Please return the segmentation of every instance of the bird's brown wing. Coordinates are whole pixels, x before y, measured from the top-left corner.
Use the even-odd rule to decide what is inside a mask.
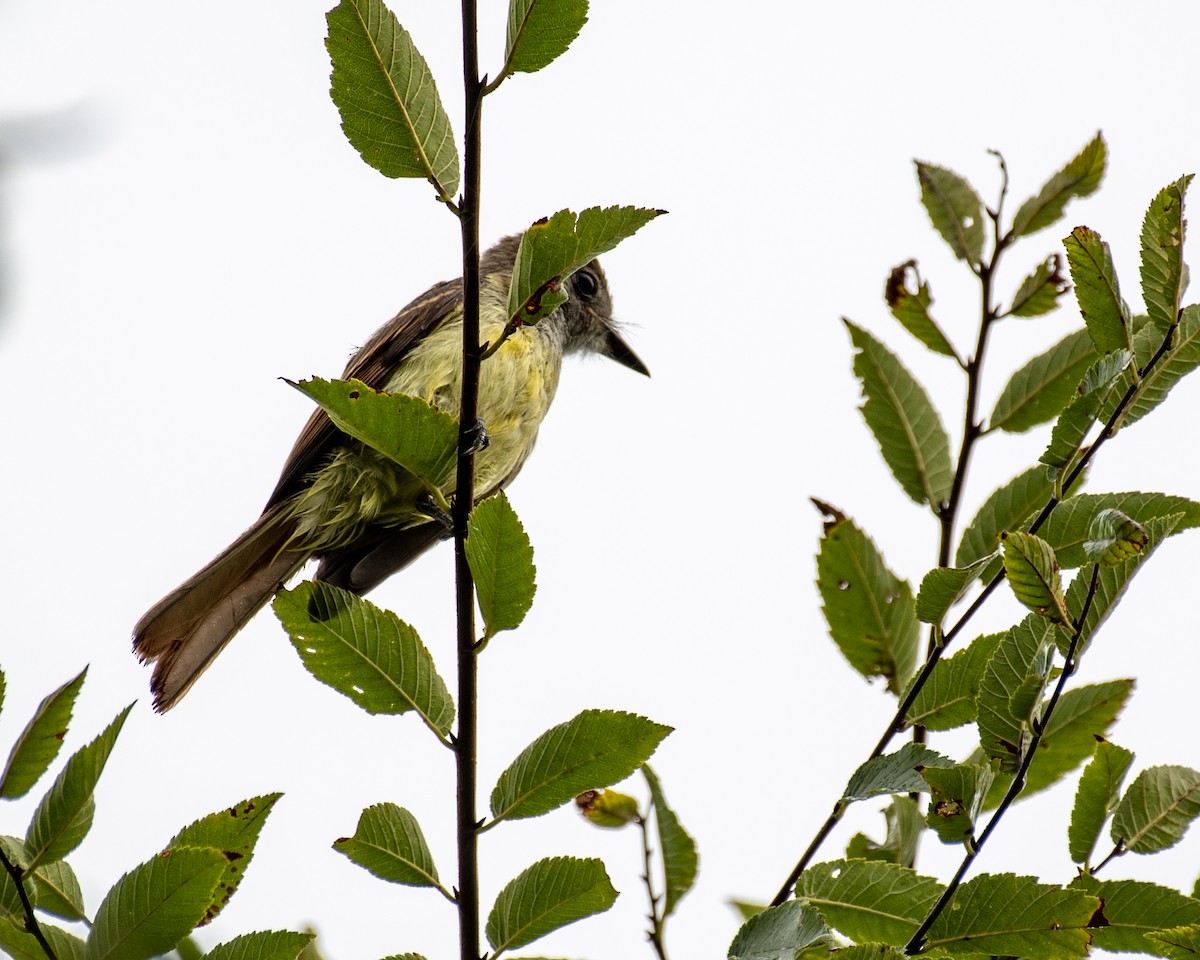
[[[376,331],[351,359],[343,374],[343,379],[357,379],[376,389],[381,389],[408,351],[461,301],[461,281],[455,280],[439,283],[407,305],[393,318]],[[263,512],[291,497],[303,487],[308,476],[319,468],[334,448],[345,441],[345,436],[330,420],[324,410],[318,408],[306,423],[284,465],[281,476]]]

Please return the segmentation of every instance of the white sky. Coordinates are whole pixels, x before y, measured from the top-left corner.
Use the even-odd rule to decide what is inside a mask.
[[[1102,127],[1112,152],[1107,183],[1060,225],[1016,246],[999,286],[1003,296],[1079,222],[1110,240],[1128,299],[1137,301],[1137,236],[1145,206],[1162,185],[1200,167],[1192,50],[1200,15],[1194,4],[738,3],[652,4],[606,0],[567,56],[540,75],[515,77],[485,104],[484,243],[562,207],[631,202],[671,210],[605,260],[618,311],[653,380],[599,360],[570,365],[535,456],[510,494],[535,543],[540,591],[525,627],[494,642],[482,661],[482,790],[535,735],[587,707],[628,708],[677,727],[653,760],[672,803],[701,846],[701,881],[669,925],[674,958],[721,958],[738,923],[725,898],[769,899],[877,735],[893,701],[852,674],[827,639],[813,582],[819,518],[806,499],[818,495],[852,514],[914,585],[936,557],[936,523],[899,494],[861,420],[841,314],[869,327],[901,353],[939,400],[957,438],[963,386],[952,364],[928,356],[885,312],[882,287],[890,267],[915,256],[933,287],[936,315],[964,352],[974,339],[973,282],[931,230],[917,200],[913,156],[957,169],[992,200],[999,181],[987,147],[1004,151],[1012,174],[1011,211]],[[310,405],[277,378],[338,374],[353,347],[432,281],[457,275],[457,226],[423,183],[382,179],[344,142],[328,92],[323,0],[202,4],[12,0],[0,4],[0,112],[8,150],[2,199],[10,290],[0,332],[0,385],[6,428],[3,668],[9,681],[0,744],[10,744],[41,697],[91,662],[67,748],[78,749],[130,700],[139,699],[100,787],[94,832],[72,859],[93,912],[105,888],[194,818],[258,793],[283,790],[242,890],[202,938],[208,945],[252,929],[317,927],[330,960],[406,952],[452,956],[454,915],[436,894],[383,884],[328,849],[368,805],[390,799],[418,815],[444,877],[453,877],[452,760],[412,718],[371,718],[308,676],[269,612],[248,627],[173,714],[155,717],[128,636],[142,611],[211,557],[257,516]],[[1200,764],[1200,752],[1178,719],[1194,698],[1191,534],[1165,546],[1083,664],[1085,682],[1137,674],[1139,686],[1115,737],[1144,764]],[[646,958],[635,833],[599,833],[564,810],[487,834],[481,851],[485,900],[534,859],[559,853],[603,857],[622,896],[613,910],[529,949],[557,956]],[[1186,383],[1163,410],[1109,447],[1092,473],[1090,490],[1153,489],[1200,498],[1193,434],[1200,385]],[[1067,788],[1019,808],[978,865],[1067,881]],[[448,677],[452,670],[452,557],[443,548],[372,595],[416,626]],[[456,5],[408,2],[394,7],[434,69],[453,117],[459,112]],[[1014,367],[1079,323],[1069,310],[1045,320],[1006,322],[997,332],[985,412]],[[964,522],[991,489],[1037,460],[1045,434],[986,440],[978,451]],[[1127,856],[1108,873],[1191,886],[1199,847],[1197,837],[1150,861]],[[63,112],[83,126],[77,149],[48,144],[20,120]],[[484,0],[484,69],[499,69],[504,5]],[[835,858],[854,829],[882,833],[881,805],[867,804],[823,851]],[[21,833],[41,790],[0,812],[0,832]],[[925,844],[921,869],[945,875],[958,852]],[[1014,620],[1016,608],[1000,605],[980,629]],[[966,739],[936,738],[933,745],[965,755]]]

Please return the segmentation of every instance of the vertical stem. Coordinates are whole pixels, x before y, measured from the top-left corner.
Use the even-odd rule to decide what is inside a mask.
[[[465,551],[467,521],[474,499],[474,461],[473,444],[477,419],[480,358],[479,277],[480,129],[483,87],[478,68],[476,0],[462,0],[463,73],[465,100],[464,173],[460,214],[463,268],[463,386],[461,399],[456,491],[452,513],[455,536],[458,690],[458,723],[455,744],[457,782],[458,902],[461,960],[480,960],[480,942],[476,794],[477,735],[477,665],[476,661],[474,587]]]
[[[664,940],[664,919],[661,912],[664,897],[655,893],[652,878],[652,853],[647,812],[646,817],[638,817],[638,824],[642,836],[643,852],[643,880],[646,888],[650,911],[647,917],[651,925],[647,937],[659,960],[668,960]]]

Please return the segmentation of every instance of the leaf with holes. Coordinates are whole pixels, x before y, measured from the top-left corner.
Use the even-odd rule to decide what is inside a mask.
[[[981,260],[984,240],[984,218],[982,201],[971,185],[962,177],[950,170],[916,160],[916,166],[922,201],[933,225],[958,258],[975,264]]]

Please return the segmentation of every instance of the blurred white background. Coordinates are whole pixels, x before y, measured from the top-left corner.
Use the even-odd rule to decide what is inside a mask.
[[[653,759],[673,806],[701,846],[701,879],[669,926],[675,958],[722,958],[738,922],[726,898],[769,899],[880,731],[893,701],[851,673],[827,638],[813,583],[819,496],[847,511],[876,539],[894,569],[915,584],[936,558],[936,522],[898,493],[859,414],[844,314],[890,342],[939,400],[958,449],[963,383],[952,363],[928,356],[888,315],[881,296],[889,268],[916,256],[936,298],[934,313],[965,353],[974,341],[976,286],[931,229],[918,201],[913,157],[957,169],[992,202],[1000,181],[988,148],[1003,150],[1013,176],[1009,212],[1103,128],[1111,167],[1099,195],[1071,206],[1065,222],[1017,246],[997,287],[1002,298],[1079,222],[1110,240],[1126,297],[1137,305],[1138,231],[1148,200],[1165,184],[1200,167],[1192,41],[1200,22],[1195,5],[882,3],[652,4],[605,0],[568,55],[541,74],[512,78],[485,106],[484,244],[559,208],[629,202],[671,210],[605,260],[619,315],[653,380],[599,360],[570,364],[535,456],[509,494],[535,542],[539,596],[524,628],[495,641],[481,662],[483,789],[536,734],[590,706],[634,710],[677,728]],[[100,787],[94,832],[73,857],[92,911],[109,885],[194,818],[258,793],[283,790],[242,889],[201,940],[208,945],[252,929],[317,927],[330,960],[419,951],[432,959],[453,955],[454,916],[436,894],[383,884],[329,849],[370,803],[393,800],[419,816],[444,877],[454,876],[452,760],[412,718],[370,718],[307,675],[271,613],[260,615],[170,716],[151,714],[145,671],[129,653],[129,630],[144,610],[223,547],[259,513],[310,404],[277,378],[338,374],[350,352],[415,294],[458,273],[457,225],[420,181],[385,181],[344,142],[329,95],[323,0],[162,4],[145,0],[0,2],[0,133],[5,296],[0,324],[0,374],[7,452],[0,475],[5,623],[0,661],[9,683],[0,742],[10,744],[42,696],[91,663],[67,747],[78,749],[132,699],[139,699]],[[1138,764],[1200,762],[1183,710],[1195,696],[1192,534],[1166,545],[1084,662],[1082,681],[1137,675],[1139,685],[1115,736]],[[622,895],[610,914],[567,928],[534,949],[555,956],[647,958],[636,834],[599,832],[566,809],[487,834],[482,847],[485,906],[506,880],[540,856],[603,856]],[[1092,471],[1090,490],[1153,489],[1200,498],[1194,435],[1200,380],[1107,449]],[[1021,805],[978,866],[1068,880],[1069,787]],[[448,677],[452,670],[452,556],[440,549],[372,595],[416,626]],[[456,5],[396,1],[394,8],[433,68],[453,118],[460,108]],[[1071,308],[1045,319],[1005,322],[996,333],[984,413],[1015,366],[1080,323]],[[991,489],[1036,461],[1045,435],[988,438],[978,450],[963,521]],[[1199,851],[1195,837],[1151,861],[1128,856],[1107,871],[1192,888]],[[499,69],[505,5],[482,2],[484,70]],[[881,804],[865,804],[823,851],[832,859],[855,829],[882,835]],[[0,833],[23,832],[35,796],[0,809]],[[921,869],[944,876],[959,852],[926,844]],[[978,626],[1010,623],[1018,611],[1002,602]],[[941,737],[933,745],[965,755],[968,740]]]

